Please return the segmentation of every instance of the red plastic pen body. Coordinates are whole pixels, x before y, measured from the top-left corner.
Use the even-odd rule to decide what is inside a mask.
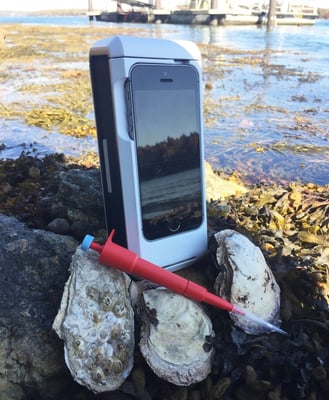
[[[104,246],[99,245],[95,243],[91,243],[90,247],[100,253],[99,261],[104,264],[121,270],[127,273],[138,276],[165,287],[175,292],[200,302],[205,302],[214,306],[228,311],[232,311],[233,305],[227,301],[209,292],[204,287],[160,267],[143,259],[133,252],[125,248],[114,243],[112,239],[115,231],[112,231]]]
[[[204,302],[223,310],[246,317],[250,320],[262,325],[270,332],[277,332],[286,335],[288,333],[251,313],[235,305],[220,297],[208,292],[206,288],[175,274],[143,259],[133,252],[112,242],[114,231],[112,231],[104,246],[98,244],[93,241],[93,237],[87,235],[81,246],[84,251],[90,248],[96,251],[100,254],[99,261],[103,264],[140,277],[165,287],[175,292],[199,302]]]

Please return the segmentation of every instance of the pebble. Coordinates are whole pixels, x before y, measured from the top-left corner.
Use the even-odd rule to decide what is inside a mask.
[[[40,169],[34,166],[31,166],[28,171],[29,175],[32,179],[36,179],[40,177],[41,173]]]
[[[68,234],[70,231],[70,225],[68,221],[66,219],[62,218],[55,218],[54,220],[50,222],[47,226],[48,230],[57,234]]]
[[[2,182],[0,185],[0,195],[6,195],[12,190],[12,186],[8,183],[6,182]]]
[[[94,228],[93,230],[92,225],[85,221],[76,221],[72,223],[71,228],[71,232],[74,237],[81,239],[83,239],[86,234],[90,234],[93,233]]]

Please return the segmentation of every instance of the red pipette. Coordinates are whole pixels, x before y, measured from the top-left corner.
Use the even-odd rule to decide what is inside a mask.
[[[82,243],[81,248],[85,250],[91,249],[96,251],[100,254],[99,261],[103,264],[150,281],[167,288],[177,293],[199,302],[204,302],[218,308],[251,320],[266,327],[270,331],[274,331],[283,334],[287,334],[286,332],[251,313],[248,311],[235,305],[220,297],[211,293],[204,287],[160,267],[141,258],[135,253],[121,246],[116,244],[112,240],[115,232],[113,229],[105,244],[101,245],[94,242],[94,236],[86,235]]]

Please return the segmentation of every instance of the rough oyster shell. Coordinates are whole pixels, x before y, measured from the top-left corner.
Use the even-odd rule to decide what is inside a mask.
[[[248,238],[233,230],[228,229],[219,232],[214,235],[217,243],[216,256],[217,265],[221,271],[218,275],[215,282],[215,290],[218,295],[225,298],[232,303],[245,308],[266,321],[275,325],[279,324],[280,302],[280,289],[272,272],[266,262],[261,250],[251,242]],[[267,328],[241,317],[231,314],[234,324],[250,334],[256,334],[268,332]]]
[[[129,292],[130,278],[125,274],[119,271],[105,267],[97,261],[98,255],[93,252],[83,252],[79,247],[73,257],[70,268],[71,274],[65,286],[60,308],[53,324],[53,328],[60,338],[64,340],[65,361],[74,379],[79,383],[86,386],[94,392],[101,392],[115,390],[120,387],[130,372],[133,366],[134,338],[134,315],[129,298]]]
[[[142,353],[149,366],[159,377],[171,383],[182,386],[186,386],[204,380],[210,372],[213,350],[209,343],[213,333],[211,321],[200,305],[195,302],[161,287],[145,290],[142,295],[141,317],[142,321],[141,339],[139,345]]]

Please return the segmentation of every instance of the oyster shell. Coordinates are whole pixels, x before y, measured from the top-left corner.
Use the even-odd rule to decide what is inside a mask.
[[[83,252],[79,247],[72,259],[70,268],[71,274],[65,286],[60,308],[53,324],[53,328],[60,338],[64,340],[64,347],[65,361],[74,379],[79,383],[96,392],[112,391],[120,387],[130,372],[133,366],[134,340],[134,314],[129,298],[130,277],[122,272],[103,266],[97,261],[98,255],[93,252]]]
[[[215,282],[215,290],[217,294],[234,304],[245,308],[259,317],[272,324],[278,325],[279,321],[280,305],[280,289],[272,272],[266,262],[261,250],[251,242],[248,238],[233,230],[227,229],[214,234],[217,243],[216,256],[216,262],[217,266],[221,271],[218,275]],[[230,314],[233,322],[247,333],[256,335],[260,333],[269,332],[266,328],[245,318]]]
[[[141,337],[139,345],[142,353],[148,364],[157,376],[171,383],[182,386],[186,386],[204,380],[210,372],[213,353],[213,349],[210,344],[210,339],[214,335],[211,321],[200,305],[195,302],[161,287],[145,290],[142,295],[141,318],[142,322]]]

